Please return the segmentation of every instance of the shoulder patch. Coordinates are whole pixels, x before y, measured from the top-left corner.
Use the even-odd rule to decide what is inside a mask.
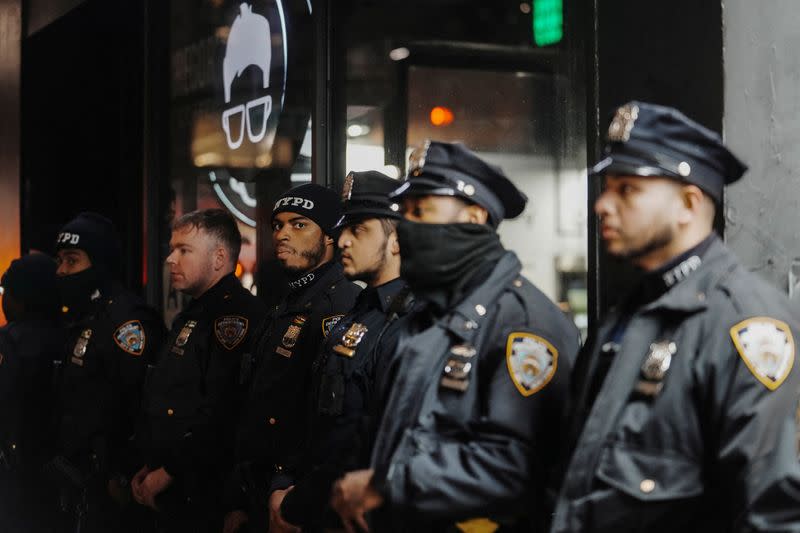
[[[733,326],[730,330],[730,334],[738,353],[754,376],[770,390],[775,390],[785,381],[793,366],[795,354],[795,347],[791,330],[787,324],[779,320],[769,317],[751,317]]]
[[[137,319],[126,322],[116,329],[113,335],[114,340],[121,349],[130,354],[136,356],[142,355],[146,342],[146,335],[142,323]]]
[[[325,338],[328,336],[335,326],[341,319],[345,315],[341,314],[340,314],[327,317],[322,320],[322,331]]]
[[[217,340],[228,350],[232,350],[242,342],[248,330],[249,322],[246,318],[240,316],[232,315],[218,318],[215,322],[214,329]]]
[[[508,337],[506,348],[506,358],[509,374],[518,391],[525,397],[531,396],[546,386],[555,374],[558,360],[558,352],[552,344],[542,337],[528,332],[511,332]]]

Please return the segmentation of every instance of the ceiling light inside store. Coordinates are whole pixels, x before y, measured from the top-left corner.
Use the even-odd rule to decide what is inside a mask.
[[[530,14],[531,12],[531,5],[526,2],[522,2],[524,3],[520,3],[519,7],[520,11],[524,14]]]
[[[435,126],[444,126],[448,125],[452,123],[454,119],[454,115],[452,111],[448,108],[443,106],[436,106],[431,110],[430,115],[430,119],[431,123]]]
[[[352,124],[347,127],[347,135],[352,138],[361,136],[366,135],[370,132],[370,128],[368,126],[360,124]]]
[[[389,54],[390,59],[394,61],[400,61],[405,59],[409,57],[410,53],[409,49],[405,47],[400,47],[392,50]]]

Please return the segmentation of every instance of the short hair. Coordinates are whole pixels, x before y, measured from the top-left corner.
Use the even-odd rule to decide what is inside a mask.
[[[388,239],[392,232],[396,231],[399,221],[398,219],[390,218],[379,218],[380,223],[384,234]]]
[[[242,238],[236,222],[232,215],[225,209],[212,209],[198,210],[184,214],[174,221],[172,225],[172,231],[188,227],[203,230],[223,244],[228,251],[234,267],[238,259],[242,243]]]

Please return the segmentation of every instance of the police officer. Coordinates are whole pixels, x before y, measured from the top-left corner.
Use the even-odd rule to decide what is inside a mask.
[[[644,276],[626,300],[606,319],[593,346],[587,346],[576,379],[577,405],[572,416],[577,443],[564,479],[552,528],[552,532],[704,531],[800,531],[800,499],[795,416],[800,369],[794,362],[798,320],[786,297],[743,268],[712,230],[715,211],[720,208],[724,184],[736,182],[747,169],[714,134],[674,109],[641,102],[631,102],[618,109],[609,128],[605,157],[591,171],[604,179],[604,191],[594,204],[608,252],[641,268]]]
[[[59,399],[58,455],[48,469],[63,483],[65,503],[76,512],[84,530],[123,529],[127,522],[118,511],[119,505],[126,506],[129,500],[128,481],[136,466],[130,462],[132,451],[129,440],[135,432],[135,422],[141,401],[141,389],[148,363],[162,344],[164,328],[161,318],[138,297],[125,289],[114,279],[120,253],[120,241],[110,220],[96,213],[81,213],[61,229],[56,241],[58,282],[63,305],[62,311],[68,324],[68,339],[64,358]]]
[[[52,369],[53,360],[60,359],[63,349],[64,335],[58,321],[60,305],[56,284],[56,265],[53,259],[43,254],[30,254],[14,260],[0,280],[2,287],[2,308],[8,323],[0,329],[0,503],[0,522],[6,532],[32,532],[47,531],[47,518],[53,511],[46,506],[55,500],[48,492],[40,473],[43,463],[51,457],[53,396]]]
[[[240,395],[240,372],[242,360],[248,357],[252,334],[265,314],[265,305],[241,285],[234,274],[241,246],[241,237],[234,218],[221,208],[186,213],[174,222],[167,261],[173,287],[194,299],[176,318],[160,358],[149,379],[146,393],[141,441],[146,461],[133,480],[133,494],[138,502],[159,511],[157,519],[161,531],[219,532],[222,522],[222,511],[219,503],[224,477],[230,467],[235,423]]]
[[[316,184],[305,184],[286,191],[276,202],[272,213],[273,243],[276,257],[290,277],[290,292],[269,314],[257,337],[252,381],[238,431],[236,457],[238,465],[232,475],[227,500],[229,511],[224,531],[237,531],[246,520],[251,531],[264,531],[270,521],[266,504],[271,491],[288,488],[290,484],[282,475],[286,466],[302,448],[307,434],[306,417],[311,400],[312,365],[322,344],[345,313],[351,309],[360,288],[345,279],[342,266],[335,258],[335,244],[339,231],[335,226],[341,216],[341,206],[336,192]],[[281,521],[270,526],[273,533],[289,526]]]
[[[386,353],[382,344],[388,329],[410,310],[413,301],[408,286],[400,277],[400,251],[395,227],[401,217],[398,204],[389,200],[389,193],[397,189],[398,181],[376,171],[349,173],[345,180],[342,195],[344,214],[338,225],[343,229],[338,241],[346,278],[366,282],[367,288],[360,293],[353,309],[340,320],[325,341],[315,364],[321,370],[315,374],[309,425],[312,429],[306,453],[301,456],[297,471],[287,473],[287,482],[294,481],[292,491],[276,490],[271,497],[271,512],[308,532],[320,530],[325,523],[332,482],[349,469],[364,467],[369,464],[350,463],[359,459],[368,414],[374,402],[375,373]],[[328,518],[328,525],[335,526],[336,522]]]
[[[398,348],[392,388],[373,451],[371,469],[348,473],[335,486],[333,504],[350,530],[354,521],[366,529],[363,513],[377,508],[372,525],[378,531],[461,531],[524,527],[541,512],[533,502],[541,501],[548,467],[556,456],[560,418],[566,398],[569,370],[578,345],[578,331],[555,305],[520,274],[521,265],[516,255],[502,247],[495,228],[503,219],[517,217],[528,200],[498,168],[488,164],[462,145],[429,141],[423,151],[413,156],[407,181],[396,191],[406,218],[398,227],[403,277],[427,307],[412,314]]]

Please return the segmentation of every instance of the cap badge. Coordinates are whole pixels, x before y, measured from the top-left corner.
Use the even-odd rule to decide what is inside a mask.
[[[354,175],[351,171],[345,178],[342,190],[341,199],[343,201],[347,201],[351,199],[354,180]]]
[[[628,141],[635,122],[638,117],[639,108],[635,105],[627,104],[618,108],[608,130],[608,141],[613,142],[626,142]]]
[[[409,168],[408,173],[418,177],[422,173],[426,160],[427,153],[430,146],[430,140],[426,140],[421,147],[419,147],[413,150],[409,157]]]

